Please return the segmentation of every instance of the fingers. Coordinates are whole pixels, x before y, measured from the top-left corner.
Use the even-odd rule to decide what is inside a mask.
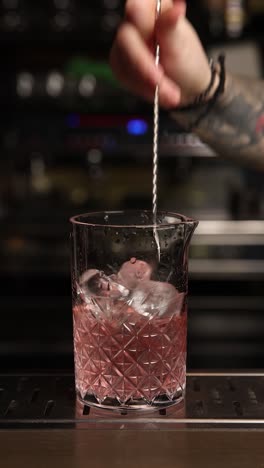
[[[143,38],[148,41],[153,35],[154,28],[156,15],[157,0],[127,0],[126,6],[125,10],[126,20],[135,26]],[[177,21],[175,16],[185,15],[186,11],[186,4],[184,0],[162,0],[161,5],[161,11],[163,16],[163,13],[171,10],[171,21]],[[168,21],[170,17],[169,15]]]
[[[174,27],[180,17],[186,15],[186,4],[184,0],[176,0],[171,7],[172,8],[167,8],[161,15],[159,23],[162,25],[169,27]]]
[[[130,87],[140,90],[146,86],[152,90],[161,79],[163,73],[161,67],[156,67],[153,55],[148,48],[135,27],[128,23],[124,23],[120,28],[110,55],[110,62],[113,69],[118,78],[125,84],[130,84]]]
[[[127,21],[134,25],[137,29],[143,38],[146,40],[153,36],[154,27],[155,23],[156,11],[156,0],[127,0],[125,11]],[[168,8],[168,5],[172,6],[172,0],[162,0],[162,8]]]
[[[174,31],[178,21],[182,17],[186,15],[186,4],[185,2],[181,0],[177,0],[173,5],[172,7],[165,10],[160,16],[158,20],[158,31],[159,35],[163,35],[163,34],[167,35],[171,32],[169,30]]]
[[[180,91],[176,84],[172,82],[169,78],[165,77],[162,68],[156,66],[154,57],[138,30],[131,23],[124,23],[119,30],[110,55],[110,62],[113,70],[119,80],[131,91],[148,100],[153,101],[156,86],[159,82],[160,90],[160,102],[162,106],[169,108],[178,105],[180,98]]]
[[[127,0],[125,10],[125,18],[129,23],[134,25],[142,37],[147,41],[153,36],[153,28],[155,21],[155,0]]]

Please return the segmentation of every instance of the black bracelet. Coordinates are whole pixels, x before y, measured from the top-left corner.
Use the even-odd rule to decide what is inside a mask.
[[[225,57],[222,53],[218,58],[218,62],[220,66],[219,75],[219,82],[218,86],[213,95],[208,101],[204,102],[196,103],[182,107],[177,108],[173,111],[176,112],[183,113],[201,109],[201,113],[198,116],[185,130],[189,132],[193,130],[208,114],[214,106],[218,99],[220,95],[224,92],[225,86],[226,77],[225,66]]]
[[[209,63],[211,71],[211,76],[209,84],[207,88],[201,94],[196,97],[194,101],[194,105],[197,105],[203,102],[209,94],[212,89],[214,85],[217,72],[214,62],[211,58]]]

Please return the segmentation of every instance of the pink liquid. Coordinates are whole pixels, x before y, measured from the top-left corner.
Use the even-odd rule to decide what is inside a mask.
[[[139,315],[132,308],[123,305],[122,312],[116,313],[114,318],[95,318],[87,304],[82,304],[74,306],[74,342],[76,389],[80,398],[89,404],[97,404],[105,407],[110,406],[149,407],[159,407],[168,406],[183,397],[185,385],[186,365],[186,310],[179,316],[174,315],[164,318],[150,318]]]

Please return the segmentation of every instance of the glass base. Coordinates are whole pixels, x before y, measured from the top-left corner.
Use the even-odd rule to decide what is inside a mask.
[[[183,401],[185,394],[185,390],[182,389],[177,392],[173,398],[169,398],[166,394],[159,395],[150,403],[142,398],[128,400],[125,404],[119,402],[117,398],[106,397],[103,402],[98,401],[98,400],[94,395],[90,394],[86,394],[83,399],[77,390],[77,397],[79,401],[83,404],[87,406],[98,408],[105,410],[117,411],[117,412],[125,414],[128,412],[151,411],[158,411],[163,410],[179,403]]]

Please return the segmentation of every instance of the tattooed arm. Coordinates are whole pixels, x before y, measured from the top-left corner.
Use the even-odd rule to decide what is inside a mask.
[[[123,22],[119,29],[111,51],[110,62],[115,75],[126,88],[148,100],[153,102],[156,84],[159,84],[160,105],[164,108],[169,110],[188,105],[194,102],[196,97],[203,93],[207,89],[210,82],[211,72],[207,57],[197,34],[185,16],[185,0],[162,0],[162,10],[155,29],[156,34],[160,47],[160,65],[156,66],[151,45],[154,41],[153,34],[155,19],[156,0],[126,0],[126,14]],[[239,164],[244,164],[264,170],[264,83],[233,76],[227,74],[224,93],[220,96],[214,106],[207,115],[194,130],[197,135],[214,149],[219,155],[236,160]],[[190,124],[200,112],[192,110],[189,113],[178,111],[172,113],[177,122],[188,128]],[[218,84],[217,79],[214,86]],[[215,88],[210,91],[214,93]]]
[[[198,136],[221,156],[231,159],[240,164],[248,165],[264,171],[264,81],[262,81],[239,77],[228,74],[227,76],[224,94],[220,97],[208,114],[203,118],[194,131]],[[195,110],[191,110],[187,112],[176,111],[172,113],[173,118],[182,126],[187,128],[194,119],[198,116],[201,111]]]

